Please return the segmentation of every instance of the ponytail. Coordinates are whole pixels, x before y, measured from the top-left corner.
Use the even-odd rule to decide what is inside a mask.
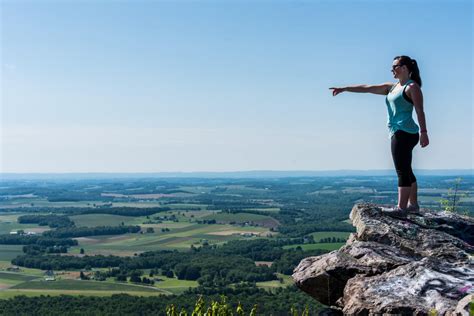
[[[398,59],[401,65],[406,65],[409,71],[410,80],[411,79],[417,83],[421,88],[422,84],[422,81],[420,76],[420,72],[416,61],[415,59],[411,59],[410,57],[402,55],[403,56],[395,56],[394,61]]]
[[[410,78],[416,82],[417,82],[420,87],[422,86],[422,81],[421,81],[419,69],[417,63],[415,59],[412,59],[410,64],[408,65],[407,66],[410,71]],[[411,64],[411,68],[410,66]]]

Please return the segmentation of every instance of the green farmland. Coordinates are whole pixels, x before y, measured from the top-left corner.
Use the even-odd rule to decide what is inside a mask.
[[[23,254],[22,247],[24,246],[20,245],[1,245],[0,243],[0,261],[9,261],[16,257],[18,255],[19,255]]]
[[[336,250],[346,244],[344,243],[317,243],[313,244],[299,244],[283,246],[284,249],[289,249],[299,247],[306,251],[309,250],[319,249],[333,251],[331,250]]]
[[[43,294],[54,295],[66,294],[77,295],[109,295],[121,293],[144,296],[163,294],[179,294],[191,287],[195,287],[199,284],[195,281],[181,280],[160,276],[156,277],[156,283],[152,286],[137,285],[129,282],[127,283],[112,281],[95,281],[68,279],[59,279],[52,281],[45,281],[42,276],[25,274],[24,273],[0,272],[0,298],[6,298],[18,295],[34,296]]]
[[[83,238],[77,238],[79,245],[71,248],[71,253],[79,253],[80,248],[84,248],[87,254],[103,254],[126,255],[132,255],[137,252],[174,249],[183,250],[188,250],[192,245],[199,246],[206,242],[209,244],[221,244],[229,240],[255,238],[257,237],[244,237],[242,233],[252,233],[255,235],[267,234],[269,230],[263,227],[244,227],[228,225],[212,224],[176,223],[151,224],[143,225],[143,227],[153,227],[156,233],[132,234],[126,234],[118,236],[98,236]],[[165,233],[160,230],[165,227],[171,230]]]
[[[347,240],[350,234],[349,232],[343,232],[330,231],[326,232],[316,232],[311,234],[309,234],[313,236],[314,240],[318,242],[320,239],[327,238],[343,238]]]
[[[75,222],[76,226],[80,227],[83,226],[89,227],[104,226],[119,226],[123,221],[124,225],[138,225],[142,223],[145,218],[143,217],[136,217],[115,215],[103,214],[86,214],[80,215],[70,216],[70,219]]]
[[[39,281],[34,281],[21,283],[11,287],[11,289],[24,290],[70,290],[70,289],[82,291],[87,291],[91,290],[98,291],[131,292],[135,291],[144,292],[154,292],[159,290],[153,287],[151,287],[138,285],[126,284],[115,282],[98,281],[76,280],[65,280],[47,281],[41,280]]]

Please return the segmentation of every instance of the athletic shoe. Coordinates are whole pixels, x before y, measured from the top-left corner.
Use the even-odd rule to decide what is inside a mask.
[[[409,205],[407,208],[408,214],[420,216],[423,216],[423,212],[420,211],[420,207],[417,203],[416,205]]]
[[[409,206],[408,204],[407,211],[410,212],[418,213],[420,209],[420,206],[417,204],[413,205],[410,204]]]
[[[398,207],[399,206],[394,206],[394,207],[387,209],[385,209],[385,211],[387,214],[387,215],[395,217],[400,217],[405,218],[407,215],[408,214],[407,209],[403,209]]]

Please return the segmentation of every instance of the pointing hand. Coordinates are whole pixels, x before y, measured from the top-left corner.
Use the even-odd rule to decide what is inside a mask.
[[[332,94],[333,92],[333,96],[335,96],[339,94],[340,93],[344,92],[344,88],[340,88],[332,87],[328,89],[333,89]]]

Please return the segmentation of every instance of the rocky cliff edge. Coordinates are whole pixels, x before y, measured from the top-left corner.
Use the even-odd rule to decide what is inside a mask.
[[[357,315],[382,314],[422,315],[469,315],[469,303],[474,300],[474,257],[474,218],[449,212],[440,212],[423,209],[417,214],[408,214],[406,218],[394,216],[375,204],[356,204],[349,215],[356,230],[341,249],[320,256],[304,258],[294,270],[293,278],[297,286],[320,302],[331,307],[334,314]]]

